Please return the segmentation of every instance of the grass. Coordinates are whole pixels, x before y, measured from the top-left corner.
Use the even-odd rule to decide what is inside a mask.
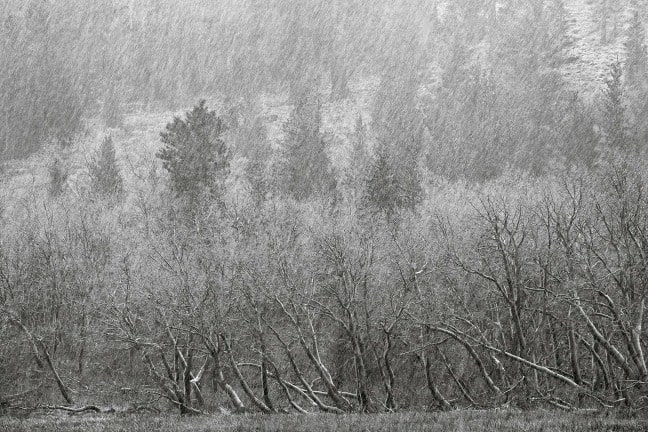
[[[182,417],[175,415],[126,415],[80,416],[71,417],[60,415],[55,415],[22,419],[0,416],[0,431],[20,432],[25,431],[72,432],[120,431],[139,432],[175,432],[194,431],[198,432],[289,431],[303,432],[320,431],[324,432],[353,431],[413,431],[478,431],[501,432],[511,431],[530,432],[574,432],[597,431],[636,432],[648,430],[648,417],[632,419],[606,415],[544,411],[516,412],[512,411],[456,411],[448,413],[408,413],[340,416],[320,414],[306,415],[216,415],[192,417]]]

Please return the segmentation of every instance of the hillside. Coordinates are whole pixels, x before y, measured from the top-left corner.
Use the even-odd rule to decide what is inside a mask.
[[[564,2],[568,13],[569,35],[573,40],[573,45],[567,54],[572,58],[570,64],[564,67],[563,74],[574,90],[578,91],[582,96],[590,100],[599,96],[602,86],[609,74],[609,65],[618,59],[623,61],[625,57],[625,50],[623,44],[625,39],[624,35],[630,15],[629,11],[621,14],[618,19],[618,33],[615,39],[604,44],[601,43],[600,21],[600,14],[596,13],[597,2],[590,0],[569,0]]]
[[[136,180],[157,167],[154,155],[159,148],[159,133],[174,116],[183,114],[189,105],[177,111],[144,111],[144,104],[133,104],[130,110],[127,107],[123,129],[105,129],[100,119],[86,118],[83,133],[76,138],[72,147],[60,152],[70,171],[68,184],[71,190],[81,190],[88,185],[84,167],[104,136],[113,135],[129,184],[134,184]],[[625,56],[624,35],[630,15],[626,5],[617,18],[617,36],[605,44],[601,44],[600,19],[597,10],[598,2],[590,0],[567,0],[564,5],[567,11],[568,34],[572,42],[566,54],[569,60],[560,70],[570,88],[578,93],[583,100],[596,104],[609,73],[609,66],[612,62]],[[327,102],[326,87],[321,90],[325,101],[323,130],[335,144],[331,151],[336,163],[345,166],[348,152],[348,138],[360,113],[366,121],[370,120],[370,109],[378,82],[374,79],[363,78],[354,82],[350,99],[337,102]],[[7,197],[5,203],[22,196],[32,196],[34,191],[45,191],[47,180],[47,167],[57,151],[51,147],[25,161],[10,161],[5,163],[3,191]],[[261,112],[265,119],[269,137],[275,149],[281,142],[283,122],[287,119],[291,108],[285,96],[280,94],[267,95],[261,99]],[[202,96],[211,101],[210,106],[217,108],[221,105],[217,96],[207,94]],[[434,90],[427,85],[426,91]]]

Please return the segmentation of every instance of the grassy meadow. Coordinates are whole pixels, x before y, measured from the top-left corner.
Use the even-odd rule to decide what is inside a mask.
[[[567,413],[547,411],[533,411],[525,412],[500,410],[496,411],[455,411],[447,413],[408,413],[364,415],[346,415],[342,416],[319,414],[298,416],[290,415],[218,415],[181,417],[176,415],[153,415],[57,416],[45,416],[22,419],[9,417],[0,418],[0,430],[20,432],[25,431],[60,432],[77,431],[81,432],[116,431],[142,432],[155,431],[161,432],[254,431],[298,431],[302,432],[317,431],[327,432],[350,431],[431,431],[435,432],[456,431],[479,431],[574,432],[597,431],[636,432],[648,430],[648,416],[630,418],[613,414],[587,413]]]

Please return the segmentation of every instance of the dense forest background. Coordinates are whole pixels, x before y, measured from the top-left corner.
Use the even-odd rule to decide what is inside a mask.
[[[648,132],[648,56],[645,33],[647,5],[642,1],[574,0],[300,0],[65,0],[4,0],[0,5],[0,156],[2,163],[0,214],[0,410],[177,410],[181,412],[369,412],[470,407],[645,408],[648,404],[646,305],[648,274],[648,199],[645,193]]]

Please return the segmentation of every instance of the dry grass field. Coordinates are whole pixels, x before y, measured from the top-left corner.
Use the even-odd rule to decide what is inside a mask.
[[[566,413],[547,411],[533,411],[525,412],[501,410],[497,411],[457,411],[446,413],[408,413],[340,416],[332,415],[223,415],[188,417],[173,415],[75,416],[46,416],[22,419],[9,417],[0,418],[0,430],[16,432],[39,431],[46,432],[81,432],[116,431],[143,432],[155,431],[162,432],[187,432],[282,431],[321,432],[364,431],[419,431],[448,432],[452,431],[543,432],[583,432],[597,431],[636,432],[648,430],[648,415],[633,417],[586,413]]]

